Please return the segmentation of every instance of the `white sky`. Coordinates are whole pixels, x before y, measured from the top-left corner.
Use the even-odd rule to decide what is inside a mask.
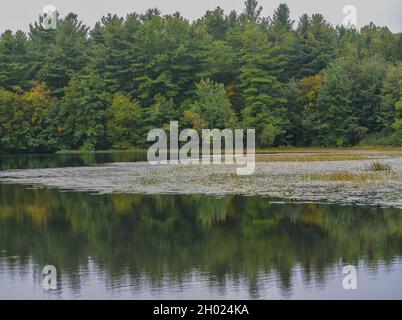
[[[147,9],[156,6],[164,13],[171,13],[180,11],[183,16],[192,20],[202,16],[206,10],[211,10],[218,6],[224,9],[227,13],[233,9],[239,12],[243,10],[245,0],[0,0],[0,32],[10,29],[14,31],[19,29],[27,31],[29,23],[34,22],[41,13],[44,6],[50,4],[55,6],[62,16],[72,12],[76,13],[85,24],[92,27],[101,16],[110,12],[123,16],[131,12],[143,12]],[[322,13],[332,24],[341,24],[343,19],[342,9],[346,5],[354,5],[357,9],[358,28],[372,21],[379,26],[387,25],[393,32],[402,32],[402,0],[303,0],[259,0],[264,9],[263,16],[272,15],[273,10],[281,3],[287,3],[291,10],[292,18],[297,21],[300,15],[304,13]]]

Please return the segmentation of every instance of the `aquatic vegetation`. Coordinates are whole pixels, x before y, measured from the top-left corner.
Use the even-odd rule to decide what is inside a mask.
[[[352,182],[363,183],[375,180],[392,179],[396,180],[400,179],[400,175],[395,173],[387,172],[390,173],[385,175],[378,172],[359,172],[341,171],[339,172],[333,172],[329,174],[308,174],[304,176],[304,179],[311,181],[325,181]]]
[[[307,154],[309,155],[301,154],[292,154],[288,155],[284,154],[280,154],[276,155],[256,155],[256,161],[263,162],[287,162],[285,161],[294,162],[320,161],[344,161],[361,160],[368,159],[370,156],[362,155],[335,154]]]
[[[386,163],[377,162],[373,162],[370,166],[370,170],[375,171],[380,171],[391,172],[392,170],[392,166],[390,164]]]
[[[376,153],[378,160],[322,161],[305,161],[295,162],[289,161],[257,162],[254,175],[247,176],[237,176],[236,171],[236,165],[152,165],[146,162],[126,163],[116,163],[87,167],[71,167],[48,169],[20,170],[13,171],[9,170],[0,172],[0,183],[19,184],[78,191],[89,191],[101,194],[115,193],[126,194],[185,194],[208,195],[231,195],[235,194],[251,196],[255,195],[299,201],[305,201],[383,206],[402,208],[402,157],[390,157]],[[377,162],[389,165],[393,170],[369,170],[370,163]],[[387,169],[386,165],[380,168]]]
[[[136,181],[138,184],[147,185],[154,185],[158,183],[158,179],[155,177],[148,177],[144,176],[146,177],[138,177],[136,180]]]

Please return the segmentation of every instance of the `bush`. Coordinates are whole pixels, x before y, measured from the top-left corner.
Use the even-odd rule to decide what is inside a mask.
[[[370,166],[370,170],[373,171],[382,171],[391,172],[392,170],[392,166],[389,164],[387,164],[379,162],[373,162]]]
[[[401,147],[402,145],[402,129],[394,130],[387,129],[379,133],[373,134],[367,137],[360,142],[359,145],[364,146],[386,146]]]

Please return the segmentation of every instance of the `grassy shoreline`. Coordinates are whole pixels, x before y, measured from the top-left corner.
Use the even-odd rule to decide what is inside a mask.
[[[343,147],[288,147],[276,147],[260,148],[256,148],[256,153],[261,153],[268,152],[273,153],[277,152],[282,153],[292,152],[293,153],[304,152],[308,152],[312,153],[314,152],[353,151],[398,151],[402,153],[402,147],[376,146],[365,146]],[[104,153],[113,153],[136,152],[146,152],[147,149],[140,148],[134,148],[132,149],[118,149],[96,150],[63,150],[57,151],[53,154],[74,154],[97,153],[101,154]]]
[[[382,146],[364,146],[342,147],[301,147],[287,146],[278,147],[256,148],[256,154],[267,153],[324,153],[333,152],[340,153],[338,152],[359,151],[364,151],[371,152],[369,151],[386,152],[402,152],[402,147]],[[13,152],[4,153],[0,152],[0,156],[6,156],[10,155],[14,156],[23,155],[46,155],[69,154],[104,154],[119,153],[142,152],[147,152],[147,149],[141,148],[134,148],[132,149],[117,149],[95,150],[61,150],[53,152]]]

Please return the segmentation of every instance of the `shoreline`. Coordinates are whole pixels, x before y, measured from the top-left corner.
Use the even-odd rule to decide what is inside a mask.
[[[291,201],[365,205],[390,207],[402,209],[402,154],[380,153],[369,154],[360,152],[359,159],[317,160],[312,161],[307,158],[297,161],[278,161],[263,159],[257,160],[255,173],[250,176],[239,176],[235,174],[237,166],[233,165],[151,165],[146,162],[123,162],[94,165],[96,166],[8,170],[0,172],[0,183],[17,184],[71,191],[87,191],[100,194],[114,193],[135,194],[191,194],[224,196],[229,195],[260,196]],[[370,169],[373,163],[379,163],[390,169],[377,171]],[[287,153],[287,157],[294,157],[292,153]],[[335,157],[332,153],[325,157]]]

